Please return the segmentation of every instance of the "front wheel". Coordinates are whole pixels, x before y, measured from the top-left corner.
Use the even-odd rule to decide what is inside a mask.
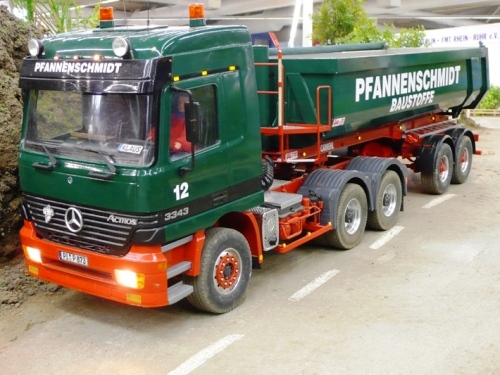
[[[463,136],[459,144],[451,181],[454,184],[463,184],[467,179],[469,175],[471,169],[472,163],[472,158],[473,152],[472,143],[471,139],[467,136]]]
[[[196,277],[185,276],[184,283],[193,286],[194,290],[192,294],[188,296],[188,301],[196,308],[213,313],[224,313],[233,309],[241,303],[251,276],[251,254],[249,245],[244,236],[236,230],[225,228],[211,228],[207,232],[202,254],[200,274]]]
[[[359,244],[365,229],[367,218],[367,199],[364,191],[360,185],[350,183],[345,186],[340,196],[336,216],[335,229],[327,233],[322,236],[322,241],[325,245],[334,247],[340,249],[347,250],[352,248]]]
[[[450,184],[452,176],[452,170],[453,154],[449,145],[445,143],[442,143],[433,166],[432,167],[433,173],[426,173],[422,172],[421,177],[422,186],[425,192],[432,194],[443,194],[448,188]]]
[[[399,212],[401,208],[402,192],[401,180],[396,172],[390,170],[385,172],[382,178],[378,192],[376,206],[375,210],[368,213],[368,226],[373,229],[380,230],[387,230],[393,227],[397,221]]]

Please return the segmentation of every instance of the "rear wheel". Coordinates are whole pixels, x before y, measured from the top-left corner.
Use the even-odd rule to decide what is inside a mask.
[[[386,230],[392,228],[396,223],[401,206],[402,196],[402,190],[401,181],[397,173],[391,170],[385,172],[382,178],[377,196],[376,209],[373,211],[368,212],[368,227],[378,230]]]
[[[422,172],[421,177],[422,186],[425,192],[433,194],[443,194],[448,188],[450,184],[452,176],[452,166],[453,156],[452,151],[449,145],[445,143],[442,143],[433,166],[433,173],[426,173]]]
[[[358,184],[347,184],[340,195],[336,217],[335,229],[327,233],[322,236],[322,242],[326,245],[345,250],[350,249],[359,244],[365,229],[367,218],[367,199],[364,190]]]
[[[202,254],[200,274],[196,277],[185,276],[184,282],[193,286],[194,292],[188,296],[188,301],[194,306],[199,309],[214,313],[224,313],[233,309],[241,303],[251,276],[251,254],[249,245],[244,236],[236,230],[225,228],[211,228],[207,232]]]
[[[455,184],[460,184],[464,183],[467,179],[471,170],[473,150],[472,149],[472,143],[471,139],[467,136],[463,136],[460,142],[457,150],[457,154],[454,166],[451,182]]]

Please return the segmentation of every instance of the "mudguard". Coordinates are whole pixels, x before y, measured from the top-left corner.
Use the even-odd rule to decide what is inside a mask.
[[[436,164],[436,160],[437,154],[441,146],[445,142],[449,144],[452,149],[454,158],[456,154],[455,145],[452,138],[448,135],[442,135],[436,134],[425,138],[420,148],[418,156],[415,162],[415,172],[420,172],[428,174],[432,174],[434,171],[434,167]]]
[[[354,170],[345,170],[317,169],[310,174],[299,189],[297,193],[306,197],[311,195],[311,193],[315,193],[318,197],[324,201],[324,207],[320,217],[321,224],[325,225],[331,222],[335,227],[336,216],[340,194],[347,183],[355,183],[361,186],[366,193],[368,202],[372,201],[371,195],[373,194],[372,183],[369,177],[364,173]]]
[[[368,206],[369,210],[376,210],[376,201],[381,181],[384,174],[387,170],[392,170],[396,172],[400,178],[402,189],[402,197],[400,210],[402,211],[404,206],[404,201],[403,197],[407,195],[407,189],[406,178],[409,173],[405,165],[395,158],[371,157],[361,157],[361,156],[353,159],[346,168],[348,170],[356,170],[362,172],[370,179],[372,193],[369,197]]]
[[[464,128],[456,128],[446,132],[446,134],[450,136],[452,138],[453,144],[452,150],[453,150],[454,155],[458,155],[458,148],[460,144],[461,139],[465,136],[468,136],[471,140],[473,153],[477,152],[476,151],[476,147],[474,135],[470,129]]]

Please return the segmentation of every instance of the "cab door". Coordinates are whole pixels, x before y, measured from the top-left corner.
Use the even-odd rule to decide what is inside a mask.
[[[170,108],[170,113],[162,118],[160,126],[161,138],[168,136],[168,140],[162,139],[160,150],[161,156],[166,162],[171,172],[169,180],[163,187],[163,195],[167,198],[168,206],[163,216],[167,226],[167,241],[192,233],[196,230],[208,227],[214,224],[223,211],[222,207],[231,201],[230,170],[228,147],[228,141],[221,130],[220,117],[220,109],[223,102],[223,93],[218,82],[217,76],[209,76],[187,80],[164,92],[167,104]],[[192,157],[191,150],[187,151],[183,146],[181,150],[173,149],[177,146],[171,137],[181,142],[182,135],[179,129],[179,101],[175,98],[180,90],[186,90],[190,92],[193,101],[199,103],[200,111],[200,138],[194,150],[194,164]]]

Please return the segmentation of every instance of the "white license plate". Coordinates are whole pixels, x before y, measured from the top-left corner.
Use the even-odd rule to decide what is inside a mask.
[[[120,152],[129,153],[133,154],[140,155],[144,147],[143,146],[127,144],[120,144],[118,148],[119,153]]]
[[[59,251],[59,259],[67,262],[74,263],[79,265],[88,266],[88,259],[86,256],[78,255],[62,251]]]

